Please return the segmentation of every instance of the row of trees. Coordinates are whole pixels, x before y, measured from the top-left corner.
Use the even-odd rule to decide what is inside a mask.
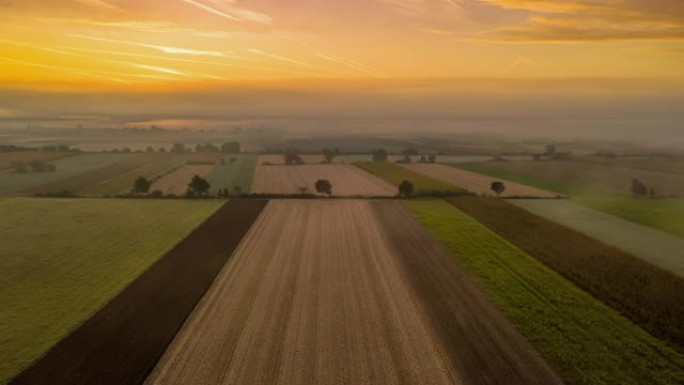
[[[21,160],[12,161],[12,167],[16,173],[28,173],[29,171],[34,173],[38,173],[55,172],[57,169],[55,165],[46,161],[42,160],[34,160],[28,163]]]

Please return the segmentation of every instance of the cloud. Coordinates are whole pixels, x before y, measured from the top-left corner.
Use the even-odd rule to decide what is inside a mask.
[[[482,39],[499,42],[553,42],[662,40],[684,41],[684,1],[678,0],[541,0],[479,0],[488,5],[508,10],[513,9],[527,11],[532,14],[524,20],[514,25],[503,26],[484,33]]]

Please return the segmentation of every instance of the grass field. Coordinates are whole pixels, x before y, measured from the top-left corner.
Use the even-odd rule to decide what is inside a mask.
[[[232,193],[234,186],[239,186],[244,193],[249,193],[252,185],[252,181],[257,161],[257,156],[252,154],[240,154],[242,155],[223,156],[227,164],[217,166],[205,176],[211,187],[210,194],[217,195],[219,189],[228,189]],[[233,164],[229,163],[232,156],[238,160]]]
[[[360,162],[354,164],[364,170],[385,180],[394,186],[399,186],[401,182],[407,180],[413,183],[414,187],[414,192],[419,195],[422,193],[428,193],[437,191],[446,192],[462,193],[466,191],[461,188],[445,182],[440,181],[418,173],[414,172],[392,163],[366,162]]]
[[[455,258],[486,291],[500,310],[510,317],[524,335],[559,373],[568,385],[602,385],[681,384],[684,380],[684,357],[542,264],[451,205],[443,201],[411,201],[405,203],[434,236],[442,242]]]
[[[56,165],[57,170],[55,172],[41,173],[32,173],[18,174],[10,170],[0,172],[0,195],[22,195],[26,191],[43,185],[52,183],[69,178],[124,161],[136,154],[82,154],[57,160],[51,163]]]
[[[641,199],[620,195],[610,194],[602,189],[572,185],[567,182],[550,178],[527,174],[523,171],[512,171],[500,169],[494,166],[500,163],[471,163],[454,165],[459,168],[499,178],[505,179],[570,196],[573,201],[616,216],[680,236],[684,238],[684,199]]]
[[[144,177],[153,181],[160,178],[183,165],[186,161],[186,154],[158,153],[151,157],[148,162],[133,170],[120,175],[113,176],[113,177],[95,185],[90,186],[78,193],[83,196],[113,196],[121,193],[130,192],[136,179],[140,177]]]
[[[9,198],[0,200],[0,209],[3,213],[0,223],[0,311],[0,383],[6,381],[38,357],[71,330],[86,319],[197,226],[220,206],[222,202],[196,201],[89,200],[85,199],[61,200],[30,198]]]

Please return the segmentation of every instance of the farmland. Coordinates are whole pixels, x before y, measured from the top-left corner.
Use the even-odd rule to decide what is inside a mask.
[[[219,207],[219,202],[98,200],[59,200],[32,198],[6,198],[0,200],[0,209],[3,213],[0,223],[0,288],[0,337],[0,384],[15,375],[107,302]]]
[[[530,213],[520,208],[501,200],[472,197],[463,197],[450,200],[453,204],[567,279],[624,315],[656,336],[684,347],[684,304],[681,300],[681,295],[684,291],[684,280],[643,260],[581,233]],[[676,255],[681,255],[681,248],[669,257],[676,260]],[[567,204],[563,201],[549,201],[549,203]],[[630,238],[639,238],[638,232]],[[532,204],[527,201],[518,204]],[[668,258],[667,253],[660,258]]]
[[[505,180],[496,179],[480,174],[438,164],[402,164],[402,167],[417,173],[423,174],[435,179],[444,181],[453,184],[480,195],[492,196],[496,195],[491,189],[492,182],[499,180],[505,184],[505,191],[499,195],[505,197],[525,197],[548,198],[557,198],[559,194],[512,182]]]
[[[452,384],[457,383],[558,384],[562,383],[440,249],[398,203],[378,201],[272,201],[255,224],[177,336],[146,383],[151,384],[184,383],[222,384],[382,384],[398,383]],[[281,231],[285,222],[291,231]],[[406,231],[407,238],[396,231]]]
[[[146,158],[148,162],[143,163],[132,171],[117,175],[100,183],[90,186],[79,192],[79,195],[86,196],[114,196],[121,193],[129,192],[133,186],[136,179],[140,177],[144,177],[153,181],[157,180],[174,170],[182,166],[186,162],[185,155],[179,154],[158,154],[154,155],[150,154]]]
[[[466,191],[461,188],[445,182],[414,172],[391,163],[369,162],[361,162],[354,164],[364,170],[385,180],[394,186],[398,186],[403,181],[409,181],[413,183],[415,192],[419,195],[434,192],[443,192],[462,193]]]
[[[9,170],[0,172],[0,195],[17,195],[21,194],[26,195],[26,191],[65,179],[106,167],[126,160],[133,156],[133,154],[83,154],[57,160],[51,163],[56,165],[57,170],[54,172],[38,173],[29,173],[19,174]]]
[[[453,255],[457,263],[464,268],[486,292],[500,310],[506,314],[523,334],[558,372],[568,385],[631,384],[676,384],[684,382],[684,356],[642,330],[547,267],[454,207],[443,201],[412,201],[405,203],[426,227]]]
[[[524,169],[512,171],[505,170],[497,167],[503,163],[490,162],[455,165],[459,168],[476,172],[498,178],[507,179],[539,188],[571,196],[573,201],[616,216],[680,236],[684,238],[684,223],[681,219],[684,215],[684,199],[641,199],[629,197],[622,194],[618,195],[610,193],[599,188],[580,184],[571,184],[570,181],[559,178],[555,178],[551,175],[544,176],[527,173]],[[537,162],[526,162],[531,165]]]
[[[173,195],[180,196],[185,194],[188,189],[188,185],[191,181],[193,177],[197,175],[203,178],[217,166],[211,165],[185,165],[155,181],[151,186],[150,191],[160,191],[166,195]]]
[[[579,205],[569,201],[531,201],[516,201],[512,203],[534,214],[582,233],[623,250],[650,263],[660,267],[684,278],[684,239],[641,225]]]
[[[315,184],[318,179],[328,179],[332,185],[332,195],[337,196],[394,196],[397,192],[397,188],[376,177],[348,164],[307,164],[303,165],[280,166],[276,165],[257,165],[251,192],[255,194],[302,194],[301,188],[306,188],[309,194],[316,194]]]
[[[206,175],[206,180],[210,183],[211,187],[210,193],[216,196],[219,189],[227,189],[232,192],[236,186],[239,186],[241,191],[245,193],[249,193],[251,189],[254,173],[257,161],[257,156],[249,154],[244,154],[240,155],[226,156],[226,164],[217,166]],[[236,158],[235,163],[231,163],[230,158]]]
[[[67,152],[44,152],[24,151],[19,152],[0,152],[0,171],[12,168],[12,163],[15,161],[22,161],[28,165],[31,161],[51,161],[75,155],[77,153]]]

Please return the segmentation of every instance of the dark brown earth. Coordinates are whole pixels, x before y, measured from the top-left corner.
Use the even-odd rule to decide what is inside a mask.
[[[108,385],[141,384],[149,374],[191,312],[210,286],[243,237],[266,205],[267,201],[249,200],[230,201],[92,317],[49,351],[46,355],[9,383],[13,385],[31,384],[70,385]]]

